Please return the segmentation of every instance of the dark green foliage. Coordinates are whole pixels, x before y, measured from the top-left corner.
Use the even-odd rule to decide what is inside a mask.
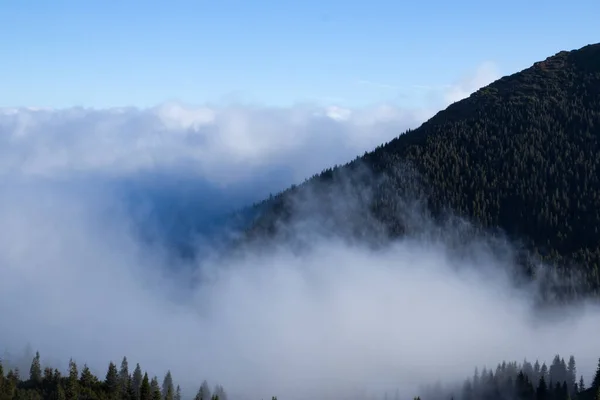
[[[121,381],[117,371],[116,365],[111,361],[109,364],[108,370],[105,379],[105,385],[107,394],[110,399],[117,399],[120,392]]]
[[[39,352],[36,352],[36,354],[32,361],[32,363],[30,369],[30,380],[36,385],[40,384],[42,379],[42,373],[40,361],[40,356]]]
[[[78,400],[79,394],[78,369],[76,363],[71,359],[69,362],[69,376],[67,380],[65,390],[65,394],[66,400]]]
[[[561,52],[518,73],[504,77],[440,112],[417,129],[409,131],[344,166],[328,169],[299,186],[290,189],[256,206],[262,212],[248,232],[251,238],[264,237],[281,232],[296,211],[294,200],[304,195],[327,192],[328,185],[364,165],[375,178],[356,178],[353,183],[361,184],[371,192],[371,197],[358,214],[371,213],[390,237],[403,235],[410,227],[401,211],[407,207],[399,194],[409,194],[425,200],[428,212],[436,219],[444,219],[449,210],[472,221],[481,229],[500,229],[510,237],[522,243],[539,260],[548,262],[567,284],[560,288],[549,287],[544,290],[559,296],[577,296],[578,292],[600,294],[600,149],[600,43],[569,52]],[[327,195],[318,195],[316,202],[323,213],[318,216],[323,220],[342,203],[339,198],[328,199]],[[409,166],[417,173],[414,177],[398,171]],[[573,286],[570,279],[582,276],[582,286]],[[529,264],[523,260],[524,272],[531,273]]]
[[[18,369],[9,369],[7,373],[0,359],[0,400],[66,400],[70,399],[85,400],[134,400],[138,395],[140,399],[153,400],[182,400],[182,393],[178,384],[175,388],[171,371],[167,372],[163,384],[166,395],[162,394],[158,379],[155,375],[150,381],[147,373],[143,373],[138,363],[133,374],[128,373],[127,358],[123,359],[119,372],[114,362],[110,361],[103,381],[97,378],[85,363],[80,373],[76,363],[72,358],[69,362],[68,376],[64,378],[58,370],[47,367],[38,375],[37,366],[41,365],[39,352],[35,354],[32,364],[29,380],[21,380]],[[136,390],[135,380],[138,375],[140,383]],[[201,386],[208,390],[208,384],[205,380]],[[219,390],[224,393],[223,387],[218,386]]]
[[[592,383],[591,387],[595,389],[596,389],[600,388],[600,358],[599,360],[596,372],[594,377]]]
[[[160,400],[162,399],[162,395],[161,390],[158,379],[155,375],[151,380],[150,385],[151,396],[152,400]]]
[[[138,362],[132,376],[131,385],[131,390],[133,394],[133,400],[140,400],[141,398],[141,388],[143,381],[142,375],[142,371],[140,366]]]
[[[556,355],[549,370],[544,362],[541,366],[537,361],[533,365],[525,359],[520,365],[516,362],[502,362],[494,369],[476,369],[473,377],[466,380],[460,390],[445,394],[436,384],[433,391],[425,389],[417,398],[436,400],[480,400],[514,400],[598,400],[596,396],[600,389],[594,387],[587,390],[575,390],[584,387],[583,379],[571,389],[568,384],[576,368],[575,358],[571,356],[567,367],[560,356]],[[76,391],[78,400],[110,400],[114,399],[131,400],[133,396],[133,376],[129,376],[125,395],[120,396],[122,377],[111,360],[104,380],[100,381],[85,364],[78,377],[76,362],[70,359],[68,377],[62,377],[59,371],[49,368],[45,368],[39,385],[32,385],[31,379],[20,381],[17,370],[10,370],[5,375],[2,363],[0,363],[0,400],[65,400]],[[174,382],[169,370],[161,387],[156,376],[150,379],[147,372],[143,373],[139,390],[140,398],[146,400],[164,400],[163,389],[168,393]],[[227,395],[222,385],[216,385],[212,393],[206,380],[201,385],[194,399],[199,400],[227,400]],[[173,394],[173,400],[181,400],[182,396],[180,387],[176,385]],[[400,400],[398,391],[393,399]]]
[[[131,390],[131,380],[129,372],[128,361],[125,356],[122,360],[120,368],[117,379],[118,385],[118,391],[120,394],[121,398],[125,399],[129,399],[130,397],[129,391]],[[115,373],[116,371],[116,365],[115,367]]]
[[[140,389],[140,399],[143,400],[152,400],[152,393],[148,375],[147,373],[144,373]]]

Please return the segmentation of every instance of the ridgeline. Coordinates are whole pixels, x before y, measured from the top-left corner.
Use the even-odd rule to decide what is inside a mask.
[[[579,285],[568,289],[570,298],[582,293],[600,296],[600,43],[572,51],[562,51],[522,71],[500,79],[446,108],[416,129],[408,131],[387,143],[343,166],[336,166],[255,206],[258,216],[247,232],[249,238],[263,238],[276,233],[293,217],[298,193],[327,191],[327,184],[363,166],[373,174],[371,178],[357,178],[368,186],[372,196],[363,209],[384,227],[387,237],[398,237],[409,229],[400,212],[400,194],[405,193],[425,199],[426,209],[438,220],[451,212],[472,222],[479,228],[487,230],[499,229],[511,239],[525,244],[527,251],[537,259],[551,265],[559,276],[572,276],[575,270],[582,278]],[[325,218],[341,199],[321,195],[319,202]],[[415,180],[395,171],[407,166],[417,171]],[[368,229],[360,235],[368,236]]]

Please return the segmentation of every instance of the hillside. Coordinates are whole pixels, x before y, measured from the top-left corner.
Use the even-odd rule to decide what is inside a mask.
[[[365,204],[390,236],[401,235],[407,228],[405,221],[398,215],[398,193],[409,192],[425,198],[428,210],[437,218],[441,218],[447,209],[467,218],[483,229],[499,228],[513,239],[524,243],[534,255],[557,266],[557,271],[564,274],[575,265],[582,266],[587,284],[583,291],[597,293],[600,286],[600,138],[600,43],[572,51],[562,51],[520,72],[504,77],[481,89],[467,98],[451,105],[414,130],[409,131],[344,166],[333,168],[258,205],[263,211],[248,232],[254,238],[277,232],[294,214],[293,198],[303,191],[317,192],[327,190],[328,182],[364,165],[378,177],[386,177],[370,187],[372,194],[369,204]],[[416,170],[418,179],[407,179],[405,175],[392,172],[407,165]],[[337,199],[321,197],[319,207],[325,210],[333,208]]]

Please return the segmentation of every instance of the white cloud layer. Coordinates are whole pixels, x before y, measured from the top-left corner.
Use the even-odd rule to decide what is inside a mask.
[[[76,173],[96,173],[120,176],[146,171],[179,170],[221,184],[234,184],[278,168],[287,170],[293,180],[300,180],[335,163],[342,163],[420,123],[422,118],[417,112],[384,106],[361,110],[351,110],[335,107],[299,106],[285,109],[263,108],[247,106],[201,107],[192,108],[177,104],[165,104],[152,109],[115,109],[103,110],[81,109],[52,110],[6,109],[0,113],[0,174],[20,173],[32,176],[69,176]]]
[[[164,104],[150,109],[118,108],[101,110],[78,108],[55,110],[34,108],[0,109],[0,177],[17,173],[29,176],[64,177],[92,173],[113,176],[170,170],[182,171],[220,185],[234,185],[277,170],[285,172],[288,183],[300,180],[334,164],[341,164],[401,134],[408,128],[415,128],[438,110],[433,108],[461,99],[498,76],[493,64],[485,63],[468,76],[436,93],[431,108],[404,108],[384,104],[361,109],[350,109],[334,106],[299,105],[286,108],[274,108],[245,105],[209,106],[193,107],[175,103]]]

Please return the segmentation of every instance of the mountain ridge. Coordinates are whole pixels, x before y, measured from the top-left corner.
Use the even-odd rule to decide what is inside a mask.
[[[254,206],[264,208],[248,231],[249,238],[273,234],[293,214],[292,195],[354,169],[360,164],[365,165],[376,176],[383,176],[400,165],[413,165],[419,176],[417,184],[425,195],[428,210],[438,217],[448,209],[486,229],[499,228],[511,238],[524,241],[536,258],[554,265],[559,271],[581,265],[586,272],[589,289],[597,293],[600,286],[600,235],[598,231],[600,224],[600,162],[597,155],[600,151],[600,43],[588,45],[576,50],[559,52],[521,71],[501,78],[442,110],[415,129],[406,132],[345,165],[327,169],[302,183]],[[398,210],[393,195],[406,189],[406,179],[392,176],[385,184],[374,187],[375,199],[368,207],[394,237],[404,233],[402,223],[388,210]]]

